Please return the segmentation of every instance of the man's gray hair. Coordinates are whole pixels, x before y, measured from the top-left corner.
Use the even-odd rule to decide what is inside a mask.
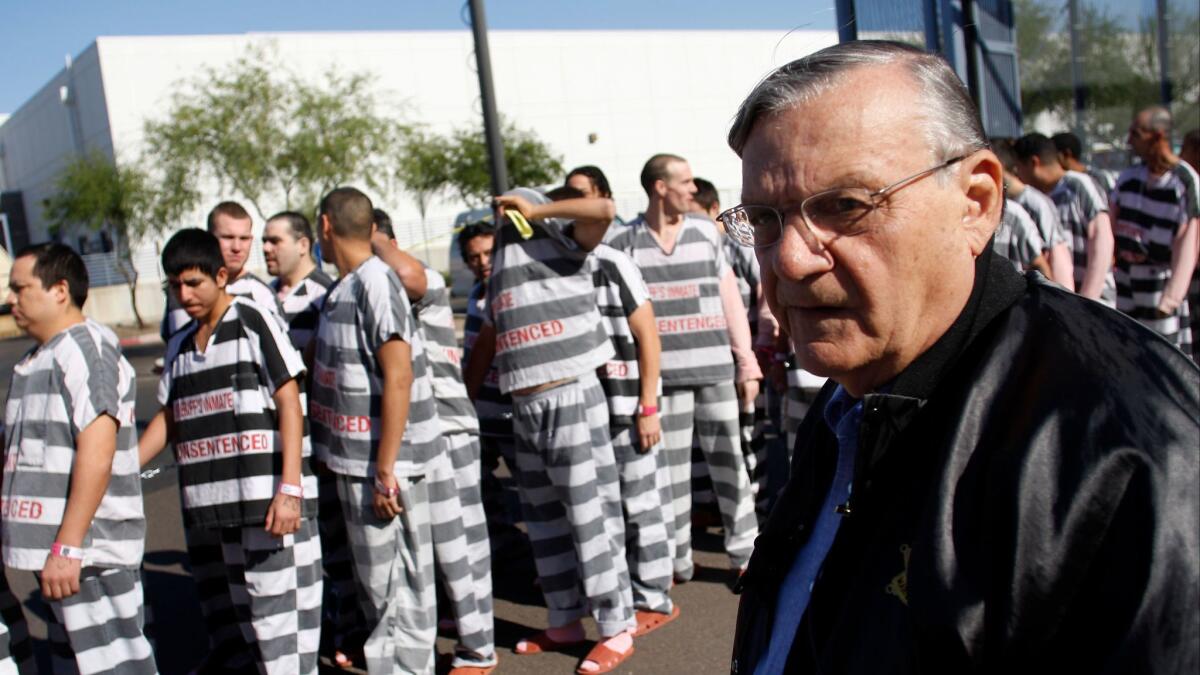
[[[988,146],[977,108],[965,86],[944,59],[906,44],[888,41],[864,40],[837,44],[786,64],[770,74],[756,86],[739,108],[728,137],[729,146],[740,156],[755,124],[760,118],[811,100],[836,85],[847,72],[863,66],[903,65],[919,87],[924,117],[923,126],[928,143],[936,159],[945,160]]]
[[[1168,109],[1162,106],[1156,105],[1144,108],[1142,112],[1146,114],[1146,122],[1148,127],[1155,131],[1159,131],[1169,137],[1172,125],[1172,116]]]

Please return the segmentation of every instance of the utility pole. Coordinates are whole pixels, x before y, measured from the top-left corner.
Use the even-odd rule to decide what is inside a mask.
[[[506,165],[492,79],[486,20],[483,4],[483,0],[469,0],[470,13],[483,113],[485,135],[489,158],[492,190],[497,196],[508,190],[508,181]]]
[[[1080,38],[1079,34],[1080,20],[1078,5],[1078,0],[1067,0],[1071,74],[1074,106],[1073,131],[1079,138],[1084,139],[1083,122],[1087,93],[1086,86],[1083,80],[1079,42]]]
[[[1158,54],[1160,75],[1160,90],[1161,104],[1168,109],[1172,102],[1173,94],[1169,60],[1169,37],[1167,13],[1168,9],[1167,0],[1156,0]]]

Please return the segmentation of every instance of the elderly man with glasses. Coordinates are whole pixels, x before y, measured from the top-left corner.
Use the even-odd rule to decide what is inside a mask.
[[[1200,660],[1198,473],[1200,469],[1200,371],[1166,341],[1137,323],[996,258],[990,243],[1003,210],[1002,167],[987,145],[979,116],[965,88],[945,62],[906,45],[857,41],[831,47],[780,68],[756,86],[736,115],[729,143],[743,160],[743,204],[720,215],[729,233],[757,251],[769,306],[789,333],[802,368],[830,378],[798,434],[791,477],[760,537],[745,575],[731,670],[736,673],[1015,672],[1055,668],[1073,672],[1185,672]]]

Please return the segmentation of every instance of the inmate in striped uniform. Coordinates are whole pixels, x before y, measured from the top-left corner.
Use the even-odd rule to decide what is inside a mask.
[[[58,534],[70,494],[77,436],[103,414],[113,418],[118,426],[110,479],[82,543],[84,552],[78,593],[62,600],[46,600],[52,614],[47,617],[57,672],[61,671],[151,673],[157,671],[153,655],[143,632],[144,614],[140,570],[144,547],[145,530],[135,424],[135,372],[121,354],[116,336],[107,328],[89,319],[68,328],[31,350],[14,366],[5,413],[5,456],[0,513],[5,568],[41,572]]]
[[[1190,166],[1185,162],[1181,161],[1172,169],[1176,175],[1185,185],[1187,189],[1187,213],[1189,218],[1193,219],[1192,227],[1200,227],[1200,178],[1195,167]],[[1193,274],[1188,296],[1189,308],[1191,315],[1191,349],[1194,361],[1200,363],[1200,350],[1196,349],[1195,342],[1200,336],[1200,261],[1199,261]]]
[[[671,484],[664,492],[664,506],[669,506],[674,574],[679,580],[690,580],[694,570],[691,552],[691,451],[694,431],[707,460],[725,531],[725,546],[734,566],[739,569],[747,563],[757,532],[755,508],[741,444],[738,402],[733,382],[734,366],[726,320],[719,290],[719,280],[730,271],[715,224],[703,218],[685,217],[671,252],[664,251],[643,217],[609,230],[607,243],[627,253],[644,275],[655,310],[657,327],[662,341],[663,417],[664,446],[658,456],[670,470]]]
[[[665,466],[660,466],[655,457],[655,448],[641,449],[636,424],[636,417],[641,388],[641,378],[636,340],[629,326],[629,317],[649,300],[649,292],[640,273],[626,255],[602,243],[591,252],[597,304],[616,355],[597,371],[608,402],[613,451],[618,473],[624,522],[626,559],[631,581],[632,602],[635,609],[670,614],[673,606],[668,594],[671,585],[672,566],[662,505],[661,487],[670,481]]]
[[[1011,199],[1006,199],[1001,219],[994,234],[993,247],[995,251],[1013,264],[1016,271],[1023,272],[1030,267],[1034,260],[1043,255],[1045,245],[1036,225],[1024,208]]]
[[[28,629],[21,606],[9,587],[6,575],[0,569],[0,675],[16,675],[22,672],[33,672],[33,645],[29,638]]]
[[[425,344],[438,416],[447,444],[449,461],[434,463],[436,468],[429,476],[430,507],[435,563],[452,607],[458,634],[458,643],[452,665],[482,667],[496,664],[493,627],[490,545],[480,492],[480,460],[479,423],[463,382],[460,352],[447,288],[441,274],[425,266],[426,293],[413,307]]]
[[[1089,253],[1088,236],[1088,226],[1097,215],[1108,210],[1107,202],[1096,187],[1095,182],[1088,175],[1073,171],[1066,171],[1063,176],[1048,195],[1057,206],[1060,220],[1066,230],[1070,230],[1075,284],[1077,291],[1081,288],[1087,267]],[[1110,306],[1115,306],[1115,282],[1111,269],[1106,275],[1100,301]]]
[[[270,536],[263,528],[269,508],[281,482],[283,460],[278,417],[273,397],[278,388],[295,378],[303,391],[304,363],[269,311],[244,297],[234,297],[202,351],[196,343],[197,324],[193,322],[170,339],[157,400],[170,412],[174,427],[173,446],[179,469],[185,529],[192,568],[216,655],[235,663],[248,657],[269,673],[316,672],[322,592],[319,538],[310,521],[316,516],[317,483],[309,464],[310,447],[303,444],[301,470],[303,524],[298,532],[280,537]],[[237,653],[241,647],[227,622],[231,607],[249,654]]]
[[[627,578],[623,525],[613,515],[620,506],[620,494],[610,436],[607,403],[594,371],[613,357],[613,348],[600,319],[589,256],[564,231],[569,221],[546,219],[535,224],[528,239],[510,224],[499,229],[488,291],[487,321],[495,325],[500,387],[507,394],[561,381],[559,386],[524,395],[513,394],[516,476],[525,512],[527,528],[552,628],[566,625],[586,615],[589,607],[603,637],[611,636],[635,625],[623,576]],[[511,191],[536,204],[549,200],[531,189]]]
[[[283,297],[279,299],[280,278],[271,281],[270,288],[275,292],[283,318],[288,328],[288,335],[294,347],[303,354],[316,330],[325,296],[333,280],[318,267],[298,283],[289,289]]]
[[[1186,297],[1172,316],[1158,318],[1158,307],[1171,276],[1171,264],[1176,234],[1188,221],[1188,187],[1175,170],[1154,177],[1143,164],[1123,171],[1112,194],[1116,252],[1117,308],[1160,334],[1191,356],[1190,306]]]
[[[433,672],[436,617],[427,474],[430,463],[443,458],[444,451],[423,342],[412,315],[410,303],[398,277],[379,258],[372,256],[341,278],[328,293],[316,337],[313,382],[310,404],[314,452],[337,476],[337,488],[346,521],[361,606],[370,632],[364,646],[369,672]],[[386,521],[377,518],[371,505],[381,422],[383,379],[376,353],[390,339],[400,339],[411,345],[412,379],[407,423],[394,467],[405,509],[399,517]]]
[[[1028,214],[1032,218],[1043,241],[1045,252],[1062,243],[1066,243],[1069,250],[1072,243],[1059,217],[1056,205],[1046,194],[1028,184],[1020,194],[1012,195],[1011,199],[1020,205]]]
[[[284,319],[283,312],[273,288],[250,272],[244,272],[240,277],[227,283],[225,290],[231,295],[248,298],[258,303],[261,307],[270,312],[282,328],[288,324]],[[192,319],[178,303],[173,294],[168,292],[166,309],[160,329],[161,338],[165,341],[187,325]]]

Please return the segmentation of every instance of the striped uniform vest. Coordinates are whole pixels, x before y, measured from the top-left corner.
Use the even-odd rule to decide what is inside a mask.
[[[481,435],[488,437],[511,438],[513,433],[512,424],[512,401],[510,396],[501,392],[499,388],[499,374],[493,359],[473,403],[479,422]],[[468,297],[466,321],[464,327],[464,349],[463,362],[469,362],[470,352],[474,345],[481,327],[485,321],[486,303],[486,289],[483,283],[477,283],[472,289]]]
[[[449,302],[449,293],[441,274],[425,266],[427,289],[424,297],[413,306],[426,347],[426,355],[431,375],[431,383],[439,420],[445,433],[460,433],[479,434],[479,425],[474,408],[467,394],[462,375],[460,350],[458,344],[453,315]]]
[[[649,299],[649,292],[639,271],[625,254],[604,244],[600,244],[591,253],[589,261],[592,265],[597,305],[615,353],[603,366],[597,369],[597,374],[608,400],[611,427],[628,426],[634,424],[640,395],[640,373],[636,341],[630,329],[628,318]]]
[[[557,219],[546,219],[533,224],[533,234],[526,240],[511,223],[501,227],[497,233],[492,275],[487,286],[487,318],[496,328],[496,355],[500,391],[507,393],[589,373],[612,357],[612,347],[600,320],[587,256],[562,229],[571,223]],[[546,203],[545,197],[529,189],[518,189],[520,195],[536,203]]]
[[[249,298],[271,313],[280,326],[286,329],[287,323],[284,318],[283,310],[273,288],[251,273],[247,272],[237,279],[227,284],[226,291],[231,295]],[[168,292],[166,310],[160,332],[164,341],[168,341],[170,337],[186,326],[192,320],[177,303],[172,293]]]
[[[715,225],[706,219],[686,216],[671,254],[665,254],[642,217],[624,226],[612,225],[606,242],[627,254],[641,271],[649,290],[662,343],[662,374],[664,387],[704,385],[733,379],[734,370],[726,321],[719,291],[719,279],[729,270]]]
[[[318,267],[292,288],[280,302],[282,316],[288,327],[288,335],[294,347],[303,354],[316,330],[325,296],[333,280]],[[271,282],[271,288],[277,299],[280,279]]]
[[[1033,220],[1043,241],[1046,251],[1061,243],[1066,243],[1069,250],[1073,242],[1066,232],[1059,217],[1057,208],[1053,201],[1044,193],[1031,186],[1027,186],[1020,194],[1012,197],[1013,201],[1021,205]]]
[[[1117,308],[1161,334],[1178,346],[1190,343],[1189,308],[1186,301],[1175,315],[1161,319],[1157,318],[1157,309],[1171,275],[1171,259],[1175,237],[1180,227],[1188,221],[1188,184],[1173,170],[1156,177],[1150,176],[1146,166],[1135,166],[1122,173],[1112,194],[1116,251]]]
[[[383,382],[376,352],[389,339],[398,338],[410,344],[413,377],[407,423],[393,472],[400,478],[424,475],[429,463],[441,454],[442,447],[424,345],[399,278],[378,258],[373,255],[339,280],[327,294],[316,338],[310,405],[314,452],[334,473],[359,477],[374,476],[379,437]]]
[[[180,478],[185,523],[191,527],[219,528],[262,524],[281,481],[282,449],[273,394],[281,386],[294,378],[303,390],[304,363],[268,310],[251,300],[235,296],[202,352],[197,348],[195,321],[173,336],[167,346],[164,371],[158,387],[158,402],[171,413],[175,431],[173,445]],[[302,514],[315,517],[317,487],[309,463],[310,446],[303,444],[302,485],[305,495]]]
[[[994,250],[1013,264],[1017,272],[1024,272],[1037,257],[1043,255],[1044,243],[1032,218],[1021,206],[1011,199],[1006,199],[1001,220],[994,234],[993,245]]]
[[[135,371],[121,354],[116,336],[107,328],[89,319],[63,330],[42,345],[33,348],[13,367],[5,413],[5,457],[0,507],[4,566],[14,569],[42,571],[64,515],[76,451],[76,436],[99,416],[107,414],[119,423],[110,480],[84,539],[84,567],[96,566],[138,568],[144,551],[145,527],[135,425]]]
[[[1087,267],[1088,255],[1087,226],[1100,212],[1107,212],[1108,206],[1092,178],[1085,174],[1068,170],[1051,191],[1049,196],[1057,206],[1060,220],[1066,230],[1071,233],[1075,285],[1077,290],[1081,287]],[[1112,273],[1107,274],[1100,301],[1111,306],[1115,303],[1115,283]]]

